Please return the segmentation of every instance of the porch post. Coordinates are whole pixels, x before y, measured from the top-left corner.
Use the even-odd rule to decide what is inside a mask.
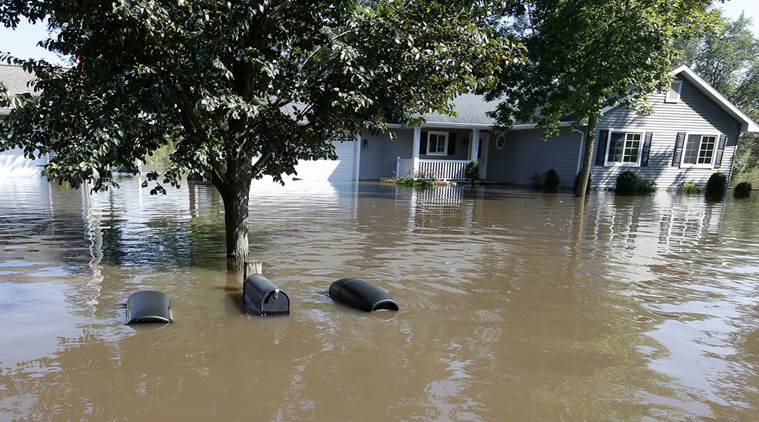
[[[469,160],[472,161],[477,160],[478,158],[480,139],[480,129],[472,129],[472,142],[470,143]]]
[[[419,171],[420,162],[419,153],[421,142],[421,127],[415,127],[413,134],[413,148],[412,152],[413,162],[413,177],[416,177]]]
[[[360,177],[360,161],[362,142],[362,138],[360,133],[356,135],[354,147],[354,181],[358,182]]]
[[[489,156],[488,157],[490,134],[486,133],[482,138],[482,147],[483,149],[481,159],[479,164],[480,172],[480,179],[483,180],[487,179],[487,167]]]

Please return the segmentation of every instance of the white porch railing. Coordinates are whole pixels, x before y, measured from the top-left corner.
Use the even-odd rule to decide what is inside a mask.
[[[465,171],[466,165],[470,162],[467,160],[440,160],[420,159],[417,176],[431,176],[439,180],[465,180]],[[413,159],[402,159],[398,156],[397,160],[396,173],[396,177],[410,177],[414,175],[413,166]]]

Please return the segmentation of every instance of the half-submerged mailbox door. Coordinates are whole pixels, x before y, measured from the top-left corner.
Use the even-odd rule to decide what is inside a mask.
[[[387,291],[360,279],[348,278],[344,278],[334,282],[330,285],[329,292],[330,297],[336,302],[358,309],[368,312],[379,310],[384,310],[399,311],[399,305]]]
[[[290,306],[289,298],[286,293],[273,284],[267,279],[260,275],[247,276],[243,288],[244,304],[247,313],[262,315],[289,314]]]
[[[139,291],[130,295],[127,300],[127,324],[140,323],[168,323],[172,322],[169,299],[167,295],[163,293],[155,291]]]

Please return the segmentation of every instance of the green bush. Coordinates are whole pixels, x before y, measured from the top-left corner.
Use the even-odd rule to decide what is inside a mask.
[[[737,184],[734,188],[733,194],[735,198],[746,198],[750,196],[752,188],[752,184],[744,181]]]
[[[543,192],[548,193],[553,193],[557,192],[560,183],[560,179],[558,174],[555,169],[549,169],[546,173],[543,179]]]
[[[706,185],[705,191],[705,195],[707,199],[712,200],[721,200],[724,196],[726,190],[727,184],[727,178],[725,174],[721,172],[714,172],[710,177]]]
[[[625,171],[618,176],[616,180],[616,188],[615,192],[619,195],[635,195],[639,193],[640,184],[640,180],[634,172],[630,171]]]
[[[473,183],[477,180],[479,180],[479,163],[476,159],[472,161],[468,162],[465,168],[465,178]]]
[[[580,173],[578,173],[574,181],[573,190],[575,192],[577,192],[579,188],[578,184],[579,186]],[[592,181],[589,175],[586,192],[586,194],[590,193],[591,189],[591,183]]]
[[[638,193],[640,194],[651,193],[656,191],[656,185],[655,181],[649,179],[643,178],[641,180],[640,178]]]
[[[656,189],[656,183],[652,180],[638,177],[633,171],[625,171],[617,177],[615,193],[619,195],[636,195],[654,192]]]
[[[696,194],[700,194],[703,190],[699,184],[694,181],[688,181],[683,184],[682,188],[682,192],[689,195]]]
[[[396,185],[409,188],[428,188],[434,186],[436,180],[432,177],[423,176],[421,177],[401,177],[396,179]]]

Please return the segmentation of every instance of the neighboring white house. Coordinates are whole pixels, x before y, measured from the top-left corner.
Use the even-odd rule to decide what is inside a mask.
[[[319,181],[358,181],[413,175],[429,175],[441,179],[463,180],[466,164],[479,159],[481,178],[488,182],[521,185],[529,184],[532,176],[555,168],[564,187],[571,187],[580,168],[584,143],[584,128],[571,129],[571,122],[565,122],[559,136],[544,140],[543,131],[531,123],[515,125],[509,132],[495,136],[495,122],[489,115],[496,103],[487,102],[480,96],[468,94],[454,99],[455,116],[427,114],[421,127],[392,126],[393,136],[362,131],[355,141],[335,142],[337,160],[302,161],[297,165],[295,179]],[[687,67],[683,66],[672,72],[675,79],[668,93],[652,93],[649,97],[653,112],[646,116],[637,115],[622,106],[606,109],[596,132],[597,146],[592,158],[591,179],[593,188],[609,188],[614,186],[617,175],[628,169],[655,181],[660,188],[677,188],[688,180],[703,184],[714,171],[721,171],[730,175],[740,135],[747,132],[759,132],[759,126],[739,110]],[[0,80],[4,81],[12,93],[29,92],[30,75],[13,66],[0,66]],[[39,163],[28,163],[15,151],[0,154],[0,175],[37,171]],[[0,109],[0,116],[9,111]]]
[[[19,177],[40,176],[41,166],[47,163],[47,159],[34,160],[34,161],[25,158],[22,150],[17,149],[0,152],[0,178],[15,177]],[[33,93],[33,88],[30,83],[34,80],[32,75],[26,72],[20,66],[0,65],[0,81],[6,86],[9,95],[13,96],[25,93]],[[10,108],[0,107],[0,120],[3,120],[10,112]]]

